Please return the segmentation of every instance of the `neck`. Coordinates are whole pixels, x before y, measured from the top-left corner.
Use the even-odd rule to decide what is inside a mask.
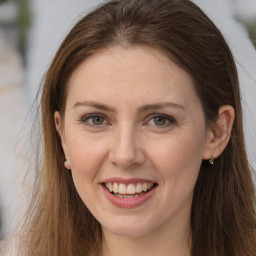
[[[152,256],[158,255],[165,256],[190,256],[190,230],[189,219],[186,220],[183,220],[182,224],[179,222],[173,222],[158,228],[158,229],[151,231],[151,232],[138,237],[134,237],[120,236],[109,231],[103,229],[103,239],[102,256],[136,256],[134,255]]]

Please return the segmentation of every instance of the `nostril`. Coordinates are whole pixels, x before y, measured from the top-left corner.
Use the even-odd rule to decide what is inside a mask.
[[[145,159],[145,155],[142,150],[132,143],[124,142],[119,142],[119,145],[118,145],[110,150],[108,158],[111,163],[116,166],[118,166],[124,169],[134,165],[140,165],[144,163],[146,158]]]
[[[130,167],[132,165],[136,163],[136,159],[135,155],[131,154],[123,154],[119,152],[115,152],[110,159],[113,164],[121,167],[124,168]]]

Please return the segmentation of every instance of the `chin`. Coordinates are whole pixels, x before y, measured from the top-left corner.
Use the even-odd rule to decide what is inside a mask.
[[[102,226],[103,228],[103,230],[108,230],[106,231],[114,234],[118,236],[136,238],[134,237],[139,237],[149,233],[152,228],[144,223],[143,225],[138,225],[139,221],[138,221],[134,223],[130,223],[124,220],[122,223],[111,223],[111,225]]]

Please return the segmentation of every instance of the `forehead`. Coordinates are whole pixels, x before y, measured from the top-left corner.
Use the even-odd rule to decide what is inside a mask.
[[[179,100],[179,104],[186,104],[186,98],[192,95],[195,99],[197,97],[195,92],[192,78],[187,72],[177,65],[161,51],[150,48],[143,47],[131,47],[127,48],[117,47],[113,47],[101,51],[87,58],[72,74],[68,82],[67,99],[85,100],[95,100],[96,97],[104,101],[108,101],[112,98],[117,98],[127,102],[132,98],[139,98],[144,104],[152,103],[152,101],[158,101]]]

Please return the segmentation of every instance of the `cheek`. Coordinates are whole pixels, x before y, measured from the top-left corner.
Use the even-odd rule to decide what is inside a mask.
[[[148,147],[150,150],[151,159],[154,165],[158,171],[165,183],[168,182],[170,186],[172,186],[173,192],[177,187],[177,190],[187,187],[189,189],[193,188],[197,178],[201,164],[204,147],[204,138],[196,133],[188,133],[186,137],[184,132],[182,136],[172,136],[168,137],[154,145],[155,146],[149,145]]]
[[[168,142],[162,143],[161,147],[154,147],[154,151],[151,151],[152,161],[160,176],[161,183],[159,188],[162,196],[159,200],[159,205],[163,205],[166,218],[170,216],[178,216],[180,212],[186,212],[190,211],[193,195],[194,188],[199,172],[202,159],[201,153],[202,149],[202,144],[197,142],[197,140],[190,140],[175,137],[177,139],[172,139]]]
[[[108,145],[104,139],[105,138],[98,139],[83,135],[80,134],[79,136],[75,136],[69,140],[69,147],[71,170],[74,184],[78,193],[87,207],[91,210],[95,209],[94,203],[97,198],[95,191],[97,191],[99,174],[103,163],[105,161],[107,150],[105,145]]]
[[[69,151],[71,167],[73,173],[80,176],[85,176],[86,178],[94,176],[99,169],[106,156],[107,152],[106,145],[109,145],[104,137],[100,138],[92,137],[81,134],[79,136],[75,136],[69,139]]]

